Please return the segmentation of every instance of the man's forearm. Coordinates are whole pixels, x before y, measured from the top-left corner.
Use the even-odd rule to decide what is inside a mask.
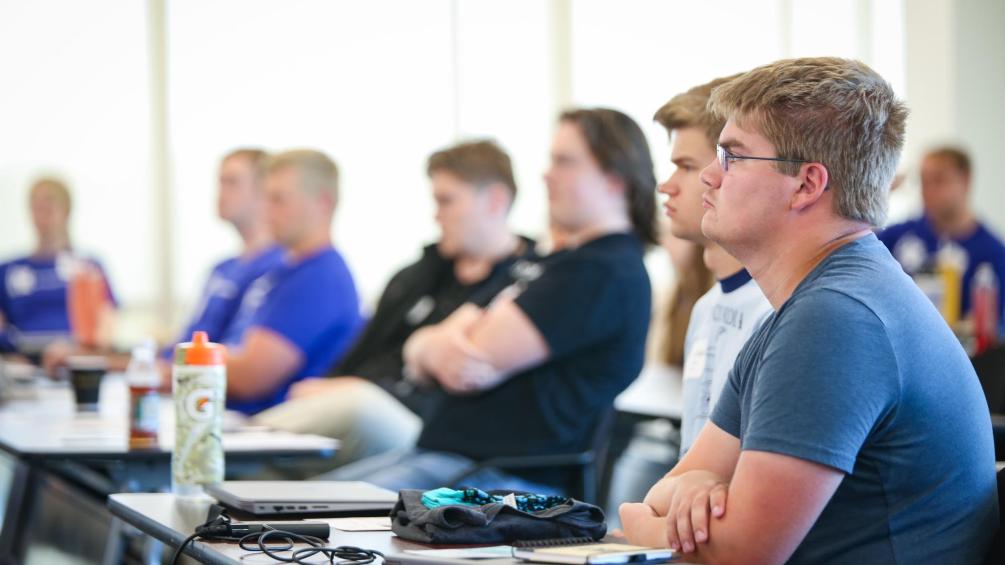
[[[669,510],[669,506],[672,496],[673,486],[676,481],[676,477],[670,474],[672,470],[653,485],[644,498],[643,503],[649,506],[658,516],[665,516]]]
[[[428,369],[425,363],[425,358],[429,349],[430,333],[436,330],[434,325],[416,330],[406,341],[403,348],[403,356],[404,364],[410,374],[416,377],[428,376]]]

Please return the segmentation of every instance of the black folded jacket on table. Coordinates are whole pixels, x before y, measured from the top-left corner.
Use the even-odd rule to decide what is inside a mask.
[[[565,499],[549,507],[534,511],[523,511],[500,502],[494,502],[482,505],[453,504],[429,508],[422,501],[424,490],[404,489],[399,492],[399,497],[391,513],[393,532],[400,537],[412,541],[437,544],[503,544],[521,540],[532,540],[588,537],[600,540],[606,533],[605,515],[599,507],[573,499]],[[510,492],[490,491],[491,495],[502,496]]]

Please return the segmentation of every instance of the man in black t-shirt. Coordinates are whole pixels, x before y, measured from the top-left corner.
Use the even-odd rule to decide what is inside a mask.
[[[368,459],[335,471],[328,478],[365,480],[391,489],[440,487],[475,461],[496,457],[567,452],[585,449],[599,418],[611,408],[614,398],[636,377],[642,365],[650,311],[651,287],[642,261],[644,244],[654,242],[654,176],[647,143],[638,125],[621,112],[605,109],[567,111],[560,119],[545,180],[548,187],[550,222],[564,234],[564,248],[533,264],[525,264],[516,274],[517,282],[494,298],[476,294],[442,323],[417,331],[404,346],[406,371],[414,381],[442,392],[423,417],[424,427],[415,449]],[[562,492],[569,483],[568,469],[552,469],[509,475],[494,468],[467,477],[464,484],[487,488]]]
[[[329,378],[308,379],[292,387],[289,401],[256,417],[260,423],[283,430],[329,435],[343,440],[336,463],[342,463],[396,448],[413,445],[420,426],[418,415],[435,396],[435,391],[421,390],[402,378],[402,345],[416,329],[442,321],[474,293],[490,297],[512,282],[510,271],[522,260],[535,259],[534,241],[513,235],[506,222],[516,191],[509,156],[493,143],[482,141],[461,144],[432,154],[427,167],[436,204],[436,220],[442,232],[438,244],[426,246],[420,260],[395,274],[380,297],[374,316],[345,357],[329,372]]]

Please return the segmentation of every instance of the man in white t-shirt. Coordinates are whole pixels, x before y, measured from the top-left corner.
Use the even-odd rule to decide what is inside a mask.
[[[688,450],[707,420],[739,352],[753,332],[771,311],[771,307],[756,283],[738,261],[702,234],[701,223],[705,211],[702,198],[705,188],[700,179],[700,171],[716,158],[716,143],[725,121],[706,111],[706,104],[713,89],[735,77],[726,77],[698,86],[674,97],[656,112],[654,119],[666,128],[671,137],[671,159],[677,170],[657,190],[668,197],[663,207],[671,222],[671,231],[674,236],[704,245],[704,261],[718,282],[696,304],[692,312],[685,342],[681,442],[681,457]]]

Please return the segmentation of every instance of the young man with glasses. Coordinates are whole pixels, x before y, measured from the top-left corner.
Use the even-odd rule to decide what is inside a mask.
[[[710,419],[683,460],[651,490],[644,503],[624,506],[622,514],[630,541],[681,548],[685,561],[703,563],[981,563],[998,524],[993,442],[986,402],[969,360],[939,314],[871,232],[884,218],[888,192],[902,145],[907,112],[884,79],[860,62],[831,58],[785,60],[760,67],[713,91],[710,110],[728,119],[719,139],[720,160],[705,168],[703,233],[745,264],[776,310],[744,347]]]

